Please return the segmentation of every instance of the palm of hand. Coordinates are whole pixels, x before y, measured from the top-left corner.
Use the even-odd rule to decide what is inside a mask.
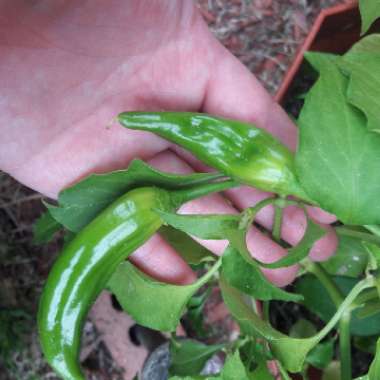
[[[0,6],[0,80],[6,90],[0,100],[0,125],[3,130],[0,146],[0,167],[28,186],[54,198],[61,189],[91,172],[125,168],[130,160],[136,157],[153,160],[161,169],[185,171],[191,170],[174,155],[156,155],[170,147],[169,143],[149,134],[126,130],[111,121],[119,112],[127,110],[198,110],[218,115],[251,121],[273,133],[290,146],[295,147],[296,133],[293,125],[250,73],[212,38],[191,2],[167,1],[153,2],[138,0],[108,2],[106,9],[101,1],[52,3],[47,0],[34,2],[4,3]],[[145,246],[134,255],[135,261],[150,274],[174,282],[187,282],[194,278],[189,268],[166,243],[156,240]],[[285,254],[283,249],[252,230],[252,249],[256,256],[272,262]],[[293,243],[301,238],[305,223],[302,212],[290,216],[285,239]],[[221,197],[216,197],[213,204],[210,200],[195,206],[195,212],[235,212]],[[262,195],[252,189],[229,194],[237,206],[243,208],[256,202]],[[283,286],[294,278],[296,267],[274,270],[267,276]],[[325,257],[334,251],[336,243],[335,234],[329,234],[322,244],[326,248]],[[270,211],[262,220],[270,224]],[[221,246],[209,247],[218,253]],[[154,248],[154,255],[144,258]],[[180,152],[187,160],[192,159]]]
[[[123,110],[134,109],[167,109],[198,110],[201,106],[209,74],[212,57],[207,48],[206,31],[188,1],[178,5],[159,3],[152,7],[138,5],[122,6],[116,2],[107,11],[107,17],[102,17],[104,10],[93,5],[62,7],[54,7],[48,11],[41,8],[26,9],[23,19],[16,8],[9,16],[27,21],[21,32],[26,37],[21,48],[17,42],[18,34],[9,29],[5,37],[8,46],[2,48],[7,58],[2,62],[1,76],[10,90],[6,99],[11,105],[1,116],[7,132],[0,164],[21,181],[48,195],[54,195],[63,187],[92,171],[114,169],[126,166],[133,157],[149,158],[169,145],[154,136],[128,131],[114,124],[109,131],[110,120]],[[6,68],[18,73],[14,76],[7,75]]]
[[[125,167],[133,157],[149,158],[169,145],[158,138],[124,130],[114,125],[112,133],[106,128],[118,112],[130,109],[151,109],[200,110],[259,121],[265,127],[280,135],[285,142],[294,145],[296,131],[280,110],[274,110],[272,101],[250,74],[214,40],[190,2],[175,2],[115,1],[104,8],[100,1],[79,5],[74,2],[52,4],[43,0],[31,5],[7,3],[0,12],[1,48],[0,77],[7,91],[2,101],[1,124],[5,131],[0,154],[0,166],[23,183],[47,195],[55,196],[59,190],[92,171],[101,171]]]

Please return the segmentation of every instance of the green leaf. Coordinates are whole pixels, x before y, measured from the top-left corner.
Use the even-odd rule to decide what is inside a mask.
[[[171,365],[168,372],[173,375],[185,376],[192,375],[199,375],[206,363],[214,354],[222,349],[225,345],[208,345],[192,340],[187,339],[185,340],[177,340],[171,342],[170,347]]]
[[[354,347],[364,352],[369,353],[373,355],[375,355],[378,336],[379,335],[372,335],[374,336],[360,337],[353,337]]]
[[[201,215],[186,214],[184,215],[173,213],[157,209],[156,211],[165,222],[175,228],[188,234],[193,235],[201,239],[206,239],[229,240],[234,236],[235,232],[239,230],[239,224],[241,219],[240,215],[221,214]]]
[[[127,261],[120,264],[106,286],[116,297],[125,311],[138,323],[144,326],[154,329],[164,331],[175,331],[187,303],[197,290],[206,283],[216,272],[220,265],[220,259],[208,272],[193,284],[180,286],[159,282],[144,274],[133,265]]]
[[[378,0],[359,0],[359,8],[361,16],[362,23],[361,30],[361,34],[362,34],[366,33],[372,24],[376,19],[380,17],[380,1]]]
[[[214,260],[215,256],[213,253],[190,237],[185,233],[170,226],[162,226],[158,232],[182,257],[188,264],[195,265],[201,264],[202,262]]]
[[[244,259],[235,248],[229,245],[224,252],[222,259],[222,273],[225,280],[231,285],[237,288],[241,291],[257,299],[264,300],[272,300],[272,299],[296,302],[302,300],[302,296],[295,294],[289,293],[271,284],[264,276],[256,263],[253,260],[251,265],[248,265]]]
[[[258,343],[256,339],[252,339],[239,348],[240,353],[240,357],[245,367],[250,379],[273,380],[273,376],[268,369],[267,362],[273,358],[268,348],[262,343]]]
[[[320,343],[313,348],[309,353],[306,358],[306,362],[310,364],[316,368],[323,369],[327,367],[331,362],[333,358],[334,354],[334,340],[330,340],[326,342]]]
[[[202,380],[200,379],[207,380],[250,380],[254,379],[263,380],[271,380],[274,378],[264,377],[254,377],[248,376],[243,363],[242,362],[238,350],[233,355],[229,355],[226,360],[224,367],[220,375],[215,377],[190,376],[182,377],[175,376],[170,378],[169,380]]]
[[[349,83],[347,93],[347,97],[349,102],[361,110],[367,116],[367,126],[368,130],[380,133],[380,35],[370,35],[359,42],[347,53],[346,53],[342,59],[338,61],[338,65],[349,77]]]
[[[305,319],[301,318],[302,319],[298,319],[296,323],[292,326],[289,332],[289,336],[293,338],[307,338],[312,336],[316,334],[317,332],[316,328],[313,323]]]
[[[380,376],[380,338],[377,342],[376,354],[374,359],[371,365],[369,370],[368,375],[369,380],[378,380]]]
[[[249,380],[245,367],[240,357],[239,351],[238,350],[232,355],[227,357],[225,364],[222,371],[221,376],[222,380]]]
[[[328,293],[319,281],[318,279],[311,275],[306,275],[301,278],[299,278],[295,284],[295,290],[304,296],[303,304],[325,322],[329,321],[336,311],[336,308]],[[380,313],[364,319],[358,318],[357,314],[360,309],[353,311],[350,326],[351,334],[361,336],[366,336],[380,333]],[[358,283],[358,279],[356,279],[345,277],[333,277],[334,282],[335,282],[344,295],[347,295],[352,288]]]
[[[380,247],[379,245],[368,242],[363,242],[363,246],[365,247],[368,252],[370,256],[370,262],[368,266],[368,269],[377,269],[373,271],[373,275],[375,279],[376,288],[379,296],[380,298],[380,269],[379,271],[380,265]],[[372,304],[367,305],[367,309],[365,310],[364,311],[364,315],[369,314],[370,316],[372,311],[372,314],[375,310],[376,312],[377,305],[372,303]],[[363,311],[362,309],[361,315],[363,316]],[[375,268],[370,268],[373,266]]]
[[[204,326],[204,307],[209,296],[212,290],[211,286],[209,286],[206,291],[199,295],[194,295],[189,301],[187,305],[186,320],[190,325],[193,332],[194,330],[195,335],[200,338],[204,338],[208,336],[208,332],[206,330]]]
[[[163,220],[173,227],[202,239],[212,239],[229,240],[231,243],[224,252],[222,261],[223,271],[228,282],[256,298],[263,300],[279,299],[296,301],[302,299],[297,295],[283,291],[269,282],[261,272],[258,264],[251,256],[246,247],[245,238],[246,229],[241,229],[241,222],[242,216],[238,215],[183,215],[157,210]]]
[[[246,246],[245,238],[247,225],[246,224],[246,215],[244,214],[237,215],[223,214],[196,215],[192,214],[188,215],[182,215],[161,210],[156,210],[164,221],[173,227],[193,236],[203,239],[228,240],[234,248],[236,248],[249,265],[256,266],[255,260],[250,254]]]
[[[357,284],[342,303],[338,310],[324,328],[312,337],[303,339],[297,338],[292,338],[274,329],[268,322],[261,320],[245,302],[243,296],[236,288],[230,287],[221,275],[220,283],[223,299],[231,313],[240,325],[242,332],[251,336],[264,339],[269,343],[273,354],[283,365],[289,372],[301,372],[307,355],[331,330],[339,320],[342,315],[350,306],[359,293],[370,286],[370,280],[364,280]]]
[[[380,134],[369,132],[366,126],[366,119],[363,114],[347,102],[346,97],[348,80],[339,70],[334,61],[323,55],[316,53],[307,53],[307,59],[320,73],[319,79],[309,92],[299,119],[300,135],[300,142],[298,151],[296,155],[296,166],[301,183],[308,195],[326,210],[333,213],[346,224],[380,224],[380,204],[378,198],[380,179]]]
[[[364,318],[366,318],[380,313],[380,300],[370,300],[363,304],[363,306],[358,310],[356,315],[359,319]]]
[[[380,267],[380,246],[379,246],[376,244],[368,242],[362,242],[362,245],[371,256],[374,261],[374,265],[377,269],[378,268]]]
[[[334,380],[341,379],[341,363],[337,361],[331,361],[328,366],[325,370],[322,377],[322,380]]]
[[[254,371],[250,373],[249,379],[256,380],[256,379],[265,380],[273,380],[273,376],[268,369],[266,361],[262,361],[264,362],[259,362],[257,367]]]
[[[40,244],[49,242],[53,237],[55,233],[59,231],[63,226],[55,220],[52,216],[48,210],[40,216],[34,225],[33,230],[33,242],[36,244]]]
[[[363,226],[370,231],[375,235],[379,237],[380,237],[380,226],[376,225],[365,225],[367,226]]]
[[[263,267],[271,269],[293,265],[306,257],[314,243],[327,233],[318,225],[308,218],[307,228],[303,237],[299,244],[289,250],[288,255],[274,263],[263,263],[253,259],[246,246],[246,234],[251,215],[250,213],[237,215],[224,214],[208,215],[183,215],[160,210],[156,210],[165,222],[175,228],[202,239],[211,239],[228,240],[231,244],[241,255],[247,263],[257,268],[257,264]]]
[[[338,229],[337,234],[339,241],[337,249],[334,255],[332,255],[330,259],[321,263],[324,269],[331,275],[339,275],[356,278],[363,273],[368,263],[368,254],[362,244],[361,240],[340,234]]]
[[[326,231],[308,217],[306,213],[305,213],[307,220],[307,226],[306,230],[302,239],[296,246],[289,249],[288,254],[279,260],[273,263],[260,263],[261,266],[272,269],[290,266],[295,264],[299,262],[307,256],[316,241],[323,237],[326,233]]]
[[[54,218],[68,229],[74,232],[78,232],[94,218],[98,214],[116,199],[128,191],[134,188],[144,186],[156,186],[168,189],[181,189],[208,181],[220,177],[220,174],[206,174],[176,175],[162,172],[155,169],[140,160],[133,160],[130,164],[127,170],[121,170],[112,172],[105,174],[93,174],[76,184],[60,192],[58,200],[59,206],[57,207],[50,205],[48,207],[50,212]]]

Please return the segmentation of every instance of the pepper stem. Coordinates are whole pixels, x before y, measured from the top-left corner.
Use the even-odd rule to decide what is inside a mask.
[[[227,180],[223,181],[203,184],[193,187],[181,190],[176,190],[171,193],[171,198],[177,208],[182,204],[191,200],[213,193],[223,191],[230,188],[238,186],[239,184],[238,182],[231,180]]]

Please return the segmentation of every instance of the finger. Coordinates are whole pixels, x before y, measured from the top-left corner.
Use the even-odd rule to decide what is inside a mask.
[[[259,127],[264,128],[274,135],[291,148],[295,150],[297,138],[297,131],[294,125],[279,105],[275,102],[252,74],[241,63],[219,44],[214,43],[215,61],[214,68],[209,81],[203,107],[204,111],[212,114],[254,122]],[[300,241],[306,228],[306,220],[302,210],[285,210],[283,232],[283,239],[293,245]],[[239,209],[251,206],[269,195],[251,188],[247,188],[241,193],[239,189],[233,189],[226,193]],[[329,231],[321,240],[316,243],[311,252],[311,257],[318,260],[327,259],[336,250],[337,239],[331,227],[324,226]],[[308,208],[309,215],[313,217],[318,223],[330,223],[334,221],[335,217],[317,208]],[[271,228],[273,219],[273,208],[267,206],[258,216],[257,221],[267,228]],[[200,165],[195,162],[192,157],[186,156],[187,159],[199,169]]]
[[[204,112],[245,121],[253,123],[260,127],[265,129],[272,134],[277,137],[285,144],[294,150],[296,146],[297,138],[297,132],[296,128],[284,111],[272,98],[250,71],[218,42],[214,40],[213,44],[214,52],[214,61],[212,65],[213,69],[209,80],[203,105]]]
[[[159,234],[156,234],[143,245],[136,250],[130,257],[130,261],[134,263],[137,267],[147,274],[158,280],[169,283],[178,284],[189,284],[195,281],[196,277],[194,273],[188,265],[175,251]]]
[[[301,240],[304,235],[306,229],[307,223],[306,217],[303,211],[299,207],[291,206],[284,209],[281,233],[281,238],[293,246],[297,245]],[[334,229],[328,225],[319,223],[322,228],[326,230],[327,233],[315,243],[310,252],[310,256],[313,260],[320,261],[326,260],[335,252],[338,241]],[[263,199],[268,197],[270,193],[264,193],[250,187],[244,186],[237,189],[231,189],[225,192],[238,209],[244,209],[253,206]],[[267,206],[257,214],[256,221],[268,230],[272,230],[274,217],[274,206]],[[328,214],[324,215],[322,211],[318,214],[328,220]],[[314,209],[314,214],[310,216],[314,217],[317,209]]]
[[[309,216],[321,223],[327,224],[331,224],[337,220],[337,218],[332,214],[317,207],[309,206],[308,205],[307,209]]]
[[[134,263],[137,267],[147,274],[158,280],[169,283],[178,284],[190,284],[196,280],[196,276],[189,266],[182,257],[178,255],[175,251],[159,234],[156,234],[143,245],[136,250],[130,257],[130,261]],[[165,170],[169,172],[177,172],[176,160],[167,160],[165,166]],[[154,166],[157,161],[162,161],[162,157],[166,159],[166,155],[159,154],[154,158],[147,162]]]
[[[247,235],[247,246],[253,257],[264,262],[271,262],[276,261],[286,255],[286,250],[281,247],[252,226]],[[192,214],[236,214],[237,210],[232,207],[225,198],[218,194],[213,194],[208,196],[189,202],[184,205],[179,209],[179,213]],[[192,169],[181,159],[171,152],[167,151],[161,153],[151,160],[152,165],[161,170],[169,171],[184,174],[192,172]],[[293,281],[296,275],[298,269],[297,265],[292,267],[269,270],[266,269],[262,271],[272,282],[279,286],[284,286]],[[227,241],[215,240],[207,240],[195,239],[217,255],[221,255],[228,243]]]

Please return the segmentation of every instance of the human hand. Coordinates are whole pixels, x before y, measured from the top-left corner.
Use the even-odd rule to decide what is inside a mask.
[[[292,148],[296,147],[296,129],[278,105],[274,102],[248,70],[214,39],[193,5],[190,1],[163,1],[152,2],[137,0],[108,2],[106,9],[100,0],[80,3],[73,1],[51,3],[47,0],[41,0],[34,2],[3,2],[0,6],[0,80],[2,87],[0,126],[2,130],[0,166],[21,182],[50,197],[55,197],[60,190],[92,172],[102,172],[126,167],[131,159],[139,157],[166,171],[187,172],[206,168],[188,154],[151,134],[127,130],[110,122],[120,111],[135,110],[175,110],[198,111],[248,121],[266,129]],[[170,282],[186,283],[194,280],[194,275],[186,264],[158,235],[133,254],[133,261],[149,274]],[[254,257],[266,262],[277,261],[286,251],[252,227],[248,237],[248,246]],[[302,237],[306,222],[302,211],[294,208],[285,210],[282,238],[295,245]],[[237,212],[221,195],[213,195],[184,206],[180,212],[215,213]],[[225,192],[237,209],[253,205],[266,195],[256,190],[245,188]],[[336,236],[330,228],[329,233],[316,244],[310,255],[316,259],[326,259],[336,248]],[[264,272],[275,284],[284,285],[294,280],[297,270],[297,266]],[[273,211],[269,206],[258,215],[257,221],[270,229]],[[327,223],[333,221],[332,217],[318,210],[311,210],[316,220]],[[208,242],[208,247],[218,254],[223,250],[223,242]]]

